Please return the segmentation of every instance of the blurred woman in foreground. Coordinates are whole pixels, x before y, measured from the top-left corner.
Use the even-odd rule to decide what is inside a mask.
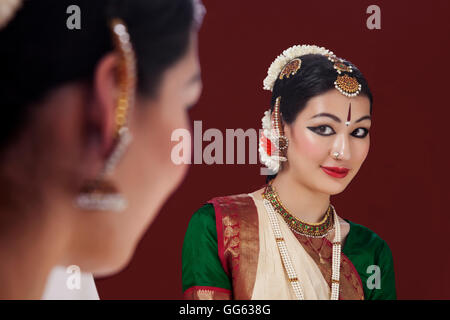
[[[0,88],[5,115],[0,134],[0,229],[1,244],[0,255],[0,298],[32,299],[41,297],[50,271],[56,265],[77,265],[82,271],[102,275],[117,273],[128,263],[138,242],[167,198],[182,180],[187,168],[173,164],[170,158],[170,137],[173,130],[188,127],[187,109],[199,99],[201,87],[196,35],[201,19],[200,4],[191,0],[170,0],[64,1],[38,0],[20,1],[0,1],[0,59],[1,69]],[[79,12],[78,24],[73,22]]]

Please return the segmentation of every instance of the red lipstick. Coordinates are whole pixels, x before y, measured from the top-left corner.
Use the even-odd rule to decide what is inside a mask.
[[[350,169],[339,167],[327,167],[321,166],[321,168],[324,172],[333,177],[338,178],[343,178],[348,174],[349,170]]]

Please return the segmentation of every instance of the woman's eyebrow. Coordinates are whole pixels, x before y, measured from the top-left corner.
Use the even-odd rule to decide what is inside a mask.
[[[341,120],[336,116],[332,114],[328,113],[320,113],[316,115],[311,118],[311,119],[319,117],[328,117],[339,123],[341,123]]]
[[[366,119],[371,120],[371,116],[369,115],[367,115],[362,117],[356,121],[354,122],[357,123],[361,121],[366,120]]]

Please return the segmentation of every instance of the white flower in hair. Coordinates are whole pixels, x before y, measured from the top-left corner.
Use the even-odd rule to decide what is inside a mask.
[[[0,29],[6,26],[13,17],[22,4],[22,0],[0,0]]]
[[[272,122],[271,111],[267,110],[264,114],[262,121],[263,132],[262,133],[259,142],[259,153],[261,162],[275,173],[279,171],[281,161],[287,161],[287,157],[279,156],[280,152],[278,144],[278,134],[273,127]]]
[[[326,55],[328,54],[333,55],[333,52],[323,47],[319,47],[314,45],[296,45],[283,51],[283,53],[276,58],[272,63],[268,70],[267,75],[263,82],[264,88],[266,90],[272,91],[274,86],[275,82],[283,68],[293,59],[309,54],[315,54]]]

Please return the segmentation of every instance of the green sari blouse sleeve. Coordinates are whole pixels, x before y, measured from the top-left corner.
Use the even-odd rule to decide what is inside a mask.
[[[343,252],[352,262],[360,276],[362,283],[364,292],[365,300],[396,300],[396,292],[394,266],[392,253],[387,243],[373,231],[368,228],[345,219],[350,225],[350,232],[344,245]]]
[[[214,206],[208,203],[195,212],[190,221],[185,236],[182,251],[182,286],[183,292],[192,287],[211,287],[231,290],[231,282],[221,263],[218,253],[217,233]]]
[[[380,247],[380,249],[377,255],[377,265],[380,267],[381,279],[379,288],[373,288],[369,297],[370,300],[395,300],[396,298],[395,278],[393,258],[392,253],[389,247],[385,241],[383,241]]]

